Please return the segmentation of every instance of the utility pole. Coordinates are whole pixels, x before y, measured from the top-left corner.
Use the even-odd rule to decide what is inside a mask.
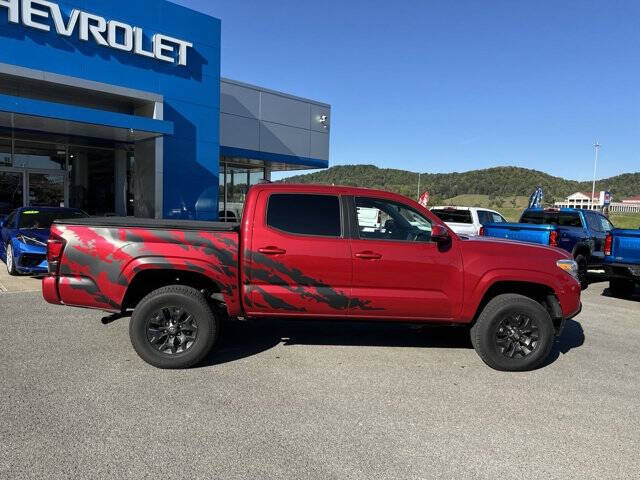
[[[420,193],[421,187],[421,174],[419,171],[418,176],[418,188],[417,199],[419,202],[420,198],[421,192]]]
[[[590,205],[591,203],[591,210],[593,210],[593,205],[595,193],[597,167],[599,155],[599,150],[602,146],[596,141],[593,146],[594,146],[595,152],[594,168],[593,181],[592,195]]]

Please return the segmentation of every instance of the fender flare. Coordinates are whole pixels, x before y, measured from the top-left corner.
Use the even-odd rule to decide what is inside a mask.
[[[462,314],[462,318],[469,321],[473,320],[487,292],[495,285],[502,282],[509,282],[525,284],[534,284],[552,290],[555,294],[558,285],[553,275],[544,272],[521,269],[494,269],[484,273],[470,292],[464,303],[466,305]]]
[[[126,286],[117,302],[122,305],[129,287],[137,275],[147,270],[172,270],[196,273],[204,276],[218,286],[230,312],[239,308],[238,289],[239,281],[237,268],[233,269],[206,261],[185,257],[173,257],[145,256],[132,259],[122,270],[119,277],[119,284]]]

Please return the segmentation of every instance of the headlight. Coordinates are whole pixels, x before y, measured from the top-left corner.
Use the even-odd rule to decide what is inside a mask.
[[[45,246],[46,248],[46,243],[40,241],[36,239],[23,235],[19,235],[16,237],[18,241],[27,245],[34,246]]]
[[[578,264],[574,260],[564,259],[556,261],[557,267],[563,270],[567,273],[574,277],[575,279],[579,279]]]

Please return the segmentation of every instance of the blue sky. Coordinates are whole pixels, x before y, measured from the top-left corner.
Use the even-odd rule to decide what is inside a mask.
[[[222,75],[330,103],[333,107],[331,165],[365,163],[424,172],[449,172],[508,165],[539,169],[555,175],[582,180],[592,177],[594,139],[602,144],[599,178],[640,170],[640,2],[636,0],[398,0],[394,1],[328,0],[174,0],[178,3],[222,18]]]

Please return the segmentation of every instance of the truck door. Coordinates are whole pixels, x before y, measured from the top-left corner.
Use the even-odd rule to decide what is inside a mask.
[[[245,256],[249,255],[249,267],[246,274],[245,297],[245,308],[250,315],[307,316],[328,316],[339,317],[348,315],[352,275],[352,265],[350,243],[344,234],[341,197],[337,195],[308,193],[283,193],[263,190],[257,200],[250,252],[246,252]]]
[[[453,244],[448,248],[442,248],[430,239],[432,220],[417,210],[404,204],[382,198],[368,197],[355,198],[355,220],[357,227],[352,243],[354,272],[351,315],[355,316],[397,319],[450,319],[458,315],[462,307],[463,287],[462,259],[459,249]],[[380,228],[374,229],[360,225],[357,213],[357,209],[378,209],[382,220]]]

